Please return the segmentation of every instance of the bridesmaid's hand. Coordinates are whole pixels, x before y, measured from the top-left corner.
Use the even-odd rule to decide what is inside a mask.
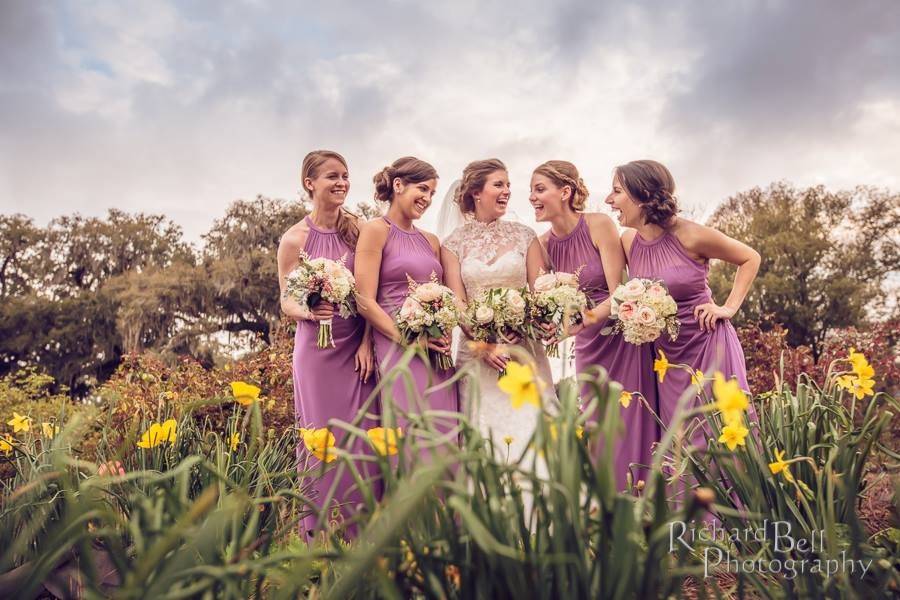
[[[355,355],[355,369],[359,374],[360,380],[365,384],[371,375],[375,373],[375,356],[371,340],[365,338],[359,346]]]
[[[500,371],[504,370],[508,361],[510,360],[510,356],[505,351],[504,345],[500,344],[490,344],[488,349],[481,356],[483,362],[489,367],[495,370]]]
[[[519,334],[514,332],[507,336],[503,336],[503,343],[513,345],[518,344],[522,339]]]
[[[318,321],[322,321],[332,319],[335,313],[334,305],[328,302],[321,301],[311,309],[311,320]]]
[[[540,330],[539,334],[543,342],[548,342],[554,341],[557,339],[558,329],[555,324],[540,323],[539,327],[541,331]]]
[[[448,336],[444,336],[440,338],[427,338],[426,343],[427,348],[446,355],[450,355],[451,346],[451,342]]]
[[[701,331],[707,331],[712,332],[715,328],[716,322],[721,319],[727,320],[734,316],[736,310],[723,306],[719,306],[714,303],[710,302],[696,306],[694,310],[694,315],[698,322]]]

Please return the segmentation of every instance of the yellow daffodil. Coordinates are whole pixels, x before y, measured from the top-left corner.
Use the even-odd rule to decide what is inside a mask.
[[[241,438],[239,433],[234,433],[230,435],[229,443],[231,451],[236,451],[241,443]]]
[[[577,426],[575,430],[575,434],[578,439],[583,439],[584,429],[582,426]]]
[[[620,405],[625,408],[628,408],[632,402],[633,394],[629,392],[623,390],[620,394],[619,401]]]
[[[0,440],[0,452],[8,455],[13,450],[12,441],[13,441],[11,437],[5,434]]]
[[[22,431],[27,432],[30,430],[32,418],[21,415],[17,412],[13,412],[13,418],[6,422],[11,426],[12,426],[15,433]]]
[[[775,450],[775,455],[776,461],[768,464],[772,475],[777,475],[778,473],[782,473],[787,481],[792,482],[793,478],[789,470],[789,462],[784,460],[784,451]]]
[[[396,455],[398,451],[397,446],[397,442],[398,438],[402,437],[402,428],[391,428],[377,427],[367,430],[367,435],[377,452],[381,455]]]
[[[509,361],[506,366],[506,372],[498,381],[498,387],[509,395],[512,406],[517,409],[527,402],[540,408],[540,383],[535,377],[531,367],[514,361]]]
[[[515,439],[511,436],[508,435],[503,438],[504,443],[508,446],[511,445],[514,440]]]
[[[860,379],[870,379],[874,377],[874,369],[863,354],[858,352],[857,353],[852,347],[850,350],[848,359],[852,366],[854,372]]]
[[[141,438],[136,445],[141,448],[146,449],[153,448],[163,443],[174,443],[177,438],[177,422],[173,419],[169,419],[161,424],[157,423],[152,423],[148,429],[143,433]]]
[[[665,355],[663,351],[660,349],[658,350],[659,358],[655,359],[653,369],[658,375],[659,382],[663,382],[668,369],[670,368],[670,364]]]
[[[235,401],[244,406],[248,406],[256,402],[259,397],[261,390],[257,386],[240,381],[235,381],[230,384]]]
[[[722,433],[718,440],[720,443],[724,443],[730,451],[734,451],[738,445],[745,446],[745,440],[750,431],[739,422],[735,422],[725,426],[722,431]]]
[[[699,387],[697,388],[702,388],[705,380],[705,377],[702,371],[698,370],[693,372],[691,377],[691,381],[693,385]]]
[[[54,439],[55,435],[59,433],[59,427],[51,423],[43,422],[41,425],[43,435],[49,439]]]
[[[329,463],[337,459],[336,454],[328,451],[335,446],[335,436],[326,428],[313,429],[301,428],[300,433],[307,451],[308,451],[319,460],[324,462]]]
[[[725,423],[732,423],[740,420],[742,414],[748,407],[748,400],[746,394],[740,387],[736,379],[733,378],[726,381],[721,372],[716,372],[714,376],[713,385],[713,392],[716,402],[716,407],[722,414]]]

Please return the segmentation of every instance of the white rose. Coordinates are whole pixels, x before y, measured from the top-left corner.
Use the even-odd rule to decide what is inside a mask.
[[[475,313],[475,318],[478,323],[483,325],[492,322],[494,315],[494,311],[488,306],[483,305],[478,307]]]
[[[631,279],[621,287],[623,287],[622,296],[628,300],[638,300],[645,291],[645,287],[639,279]]]
[[[423,302],[433,302],[441,298],[443,294],[443,286],[432,282],[431,282],[420,285],[415,291],[415,296]]]
[[[534,286],[535,291],[540,292],[546,292],[556,287],[556,278],[554,273],[547,273],[536,278]]]
[[[565,272],[560,272],[556,273],[557,284],[573,287],[578,287],[578,278],[574,274]]]
[[[516,290],[511,289],[507,292],[506,299],[509,307],[516,311],[524,310],[525,306],[525,301],[520,292]]]
[[[632,302],[628,301],[623,303],[619,306],[618,313],[619,319],[623,321],[629,321],[633,319],[635,315],[636,311],[636,305]]]

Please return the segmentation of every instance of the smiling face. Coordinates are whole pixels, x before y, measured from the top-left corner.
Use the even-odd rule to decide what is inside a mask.
[[[614,176],[610,194],[606,197],[605,201],[613,210],[620,224],[626,227],[635,228],[645,223],[642,207],[629,194],[626,189],[619,181],[618,176]]]
[[[339,207],[344,204],[350,187],[349,173],[347,167],[340,161],[335,158],[329,158],[311,172],[303,181],[304,188],[309,193],[313,203],[323,208]]]
[[[571,193],[569,186],[560,187],[548,177],[539,173],[533,173],[531,180],[529,201],[535,211],[535,218],[538,222],[549,221],[571,210],[567,199]]]
[[[508,173],[504,170],[498,170],[489,174],[482,189],[474,193],[476,217],[483,221],[489,222],[500,218],[506,213],[510,198],[510,187]]]
[[[436,189],[437,179],[431,179],[420,182],[405,183],[398,177],[393,180],[394,193],[392,202],[392,206],[396,206],[403,215],[413,220],[421,218],[431,203]]]

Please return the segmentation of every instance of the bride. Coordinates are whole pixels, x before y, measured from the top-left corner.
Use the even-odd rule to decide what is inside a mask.
[[[521,288],[532,285],[539,274],[547,268],[542,248],[533,230],[524,224],[501,219],[506,213],[510,195],[508,172],[504,164],[497,158],[472,162],[464,169],[462,179],[453,186],[444,201],[439,232],[442,239],[441,261],[444,269],[445,284],[465,302],[483,289],[497,287]],[[511,460],[518,459],[526,450],[540,413],[538,408],[527,404],[518,409],[512,408],[508,395],[497,386],[498,376],[510,358],[503,346],[491,344],[484,350],[474,352],[466,342],[459,344],[457,367],[469,364],[470,374],[476,380],[460,386],[464,411],[487,439],[492,437],[495,449]],[[546,382],[544,403],[555,402],[550,366],[540,342],[521,340],[516,344],[533,357],[536,374]]]

